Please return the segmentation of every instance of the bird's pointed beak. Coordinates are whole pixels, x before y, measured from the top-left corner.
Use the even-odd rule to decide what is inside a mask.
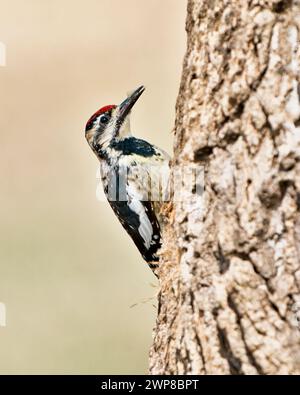
[[[129,113],[134,105],[137,101],[143,92],[144,92],[145,88],[144,86],[141,86],[138,88],[123,101],[118,107],[119,111],[118,118],[118,124],[122,124],[126,117]]]

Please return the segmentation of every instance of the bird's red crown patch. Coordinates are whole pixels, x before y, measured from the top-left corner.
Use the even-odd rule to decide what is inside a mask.
[[[99,115],[100,115],[116,107],[116,105],[108,105],[101,108],[91,116],[86,125],[87,128]]]

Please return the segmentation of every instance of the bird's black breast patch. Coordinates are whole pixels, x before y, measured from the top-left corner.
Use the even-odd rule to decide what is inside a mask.
[[[139,155],[145,157],[150,157],[154,155],[155,155],[155,151],[152,145],[145,141],[141,139],[138,139],[133,137],[129,137],[119,141],[115,141],[111,143],[111,148],[112,148],[118,151],[122,152],[123,155],[130,155],[134,154]]]

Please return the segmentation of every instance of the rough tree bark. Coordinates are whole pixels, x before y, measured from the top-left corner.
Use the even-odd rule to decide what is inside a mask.
[[[295,319],[300,300],[300,51],[300,0],[189,0],[186,26],[188,42],[176,112],[174,155],[174,165],[184,166],[191,164],[203,165],[205,170],[205,188],[202,197],[193,202],[188,197],[195,192],[190,185],[185,185],[185,199],[175,202],[171,212],[166,212],[168,223],[164,232],[165,240],[162,255],[158,314],[150,356],[150,374],[300,374],[300,330]]]

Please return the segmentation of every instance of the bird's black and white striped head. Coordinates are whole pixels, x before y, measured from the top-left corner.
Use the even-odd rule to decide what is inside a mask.
[[[88,142],[93,151],[99,154],[99,152],[105,153],[115,141],[122,139],[131,135],[129,117],[130,111],[140,96],[143,92],[145,88],[142,86],[137,89],[119,105],[108,105],[101,108],[95,113],[91,117],[86,124],[85,135]]]

